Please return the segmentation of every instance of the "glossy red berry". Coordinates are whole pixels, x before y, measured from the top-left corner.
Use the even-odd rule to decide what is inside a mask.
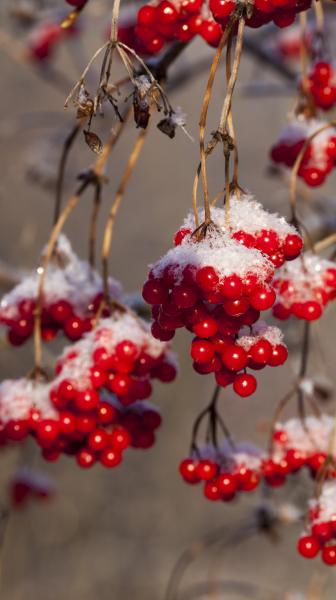
[[[297,546],[298,551],[304,558],[311,559],[317,556],[320,550],[320,546],[317,540],[312,536],[304,536],[299,539]]]
[[[226,368],[232,371],[239,371],[246,367],[248,361],[248,357],[246,352],[241,346],[235,345],[225,347],[221,356],[222,361]]]
[[[271,356],[272,352],[272,345],[266,339],[261,339],[254,343],[251,347],[249,351],[249,356],[254,362],[262,364],[267,364]]]
[[[66,322],[68,318],[70,318],[73,312],[72,305],[66,300],[60,300],[49,306],[49,311],[52,319],[58,323],[62,324]]]
[[[256,379],[253,375],[247,374],[240,374],[235,377],[233,384],[234,391],[240,396],[247,397],[251,395],[256,391],[257,385]]]
[[[213,345],[209,341],[196,339],[192,341],[191,348],[191,356],[195,362],[200,363],[209,363],[213,358],[215,353]]]
[[[84,448],[83,449],[79,451],[76,455],[76,460],[78,465],[82,468],[89,468],[93,466],[95,464],[96,460],[95,453],[90,450],[91,449]]]
[[[144,284],[142,292],[143,297],[145,301],[149,304],[153,305],[158,304],[162,304],[166,300],[168,295],[168,291],[165,285],[160,280],[156,279],[150,279]]]
[[[272,348],[272,351],[270,356],[268,360],[268,365],[274,367],[282,365],[287,359],[288,355],[287,347],[282,344],[278,344]]]
[[[191,459],[185,459],[180,463],[179,468],[180,473],[183,478],[187,483],[192,484],[199,483],[200,480],[197,471],[197,462]]]
[[[99,458],[100,462],[104,467],[109,468],[113,468],[117,466],[121,463],[122,459],[122,455],[120,451],[114,448],[109,447],[104,449],[101,453]]]
[[[217,287],[219,283],[219,277],[214,268],[210,266],[206,266],[198,270],[196,274],[196,281],[199,287],[204,291],[214,291]]]
[[[74,401],[77,408],[82,411],[89,412],[96,408],[99,403],[99,396],[96,391],[92,389],[92,390],[77,391],[75,397]]]

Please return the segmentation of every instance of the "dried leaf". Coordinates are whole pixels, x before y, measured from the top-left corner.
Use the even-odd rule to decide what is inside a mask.
[[[102,142],[99,137],[98,135],[93,132],[87,130],[83,132],[84,134],[85,140],[87,144],[92,151],[97,154],[100,154],[102,150],[103,146]]]
[[[165,118],[159,122],[157,126],[159,130],[169,137],[171,139],[175,138],[176,128],[176,124],[172,122],[173,121],[169,118]]]

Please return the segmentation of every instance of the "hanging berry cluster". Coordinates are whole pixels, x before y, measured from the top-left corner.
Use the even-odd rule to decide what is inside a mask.
[[[292,167],[295,163],[301,151],[305,146],[308,139],[313,135],[315,136],[307,145],[298,169],[298,174],[308,186],[313,187],[321,186],[334,168],[336,157],[336,133],[334,127],[329,127],[319,133],[315,134],[325,125],[322,121],[315,119],[309,119],[301,116],[296,119],[291,121],[282,131],[276,144],[272,147],[270,156],[273,161],[278,164],[282,164],[288,167]]]
[[[65,236],[61,234],[51,263],[46,271],[42,310],[42,337],[44,341],[51,341],[61,332],[69,339],[74,341],[80,339],[83,334],[91,330],[94,323],[94,317],[102,300],[103,285],[101,277],[91,267],[88,262],[79,260],[73,251],[69,242]],[[32,336],[34,328],[34,312],[36,308],[36,302],[40,270],[25,277],[21,282],[2,298],[0,305],[0,323],[7,327],[7,340],[14,346],[20,346]],[[121,285],[110,277],[109,286],[111,297],[117,299],[121,298]],[[109,309],[105,307],[104,311],[105,317],[110,313]]]
[[[323,61],[318,61],[313,67],[308,77],[308,89],[313,98],[315,106],[325,111],[331,110],[336,105],[336,73],[333,65],[329,62]]]
[[[320,554],[323,563],[329,566],[336,566],[336,508],[335,504],[336,492],[336,486],[335,482],[328,482],[323,485],[320,496],[316,499],[310,501],[306,530],[298,541],[297,548],[302,557],[309,559],[313,559]]]
[[[214,209],[212,213],[213,226],[201,240],[192,232],[193,216],[187,217],[182,227],[175,236],[176,247],[171,250],[151,268],[149,278],[143,288],[143,297],[152,307],[153,322],[152,331],[154,337],[163,340],[171,340],[178,328],[185,327],[195,335],[190,350],[194,368],[200,374],[214,373],[217,384],[223,387],[232,384],[236,393],[242,396],[249,396],[256,391],[256,378],[246,372],[246,368],[259,369],[267,365],[276,366],[283,364],[288,355],[279,330],[264,325],[252,327],[259,320],[261,312],[271,308],[275,300],[275,293],[271,283],[276,265],[297,256],[302,248],[302,241],[296,230],[282,219],[263,210],[261,205],[248,197],[240,199],[231,198],[230,231],[225,227],[225,209]],[[251,327],[246,332],[245,326]]]
[[[273,312],[274,316],[281,320],[286,320],[292,315],[299,319],[309,321],[313,321],[319,319],[330,302],[336,298],[336,269],[334,263],[307,252],[303,257],[296,260],[282,268],[276,276],[273,283],[277,293],[277,301],[273,308]]]
[[[198,35],[211,46],[215,47],[219,44],[223,31],[228,24],[230,19],[239,8],[240,4],[239,0],[211,0],[207,2],[203,0],[177,0],[173,2],[165,0],[158,2],[152,2],[141,7],[138,12],[135,34],[148,54],[154,54],[160,51],[165,44],[177,40],[187,43]],[[246,20],[246,24],[254,29],[273,21],[279,27],[286,27],[293,23],[296,14],[309,8],[312,0],[255,0],[251,14]]]

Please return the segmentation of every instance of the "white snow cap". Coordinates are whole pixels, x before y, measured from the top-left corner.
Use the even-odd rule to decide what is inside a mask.
[[[312,416],[308,416],[303,423],[300,418],[294,418],[282,423],[276,424],[276,430],[280,430],[286,432],[287,436],[287,442],[278,444],[275,441],[275,455],[285,447],[287,449],[295,449],[307,454],[318,452],[327,452],[329,448],[330,440],[334,425],[334,418],[328,415],[324,414],[319,418]]]
[[[289,306],[296,300],[301,301],[313,299],[318,300],[313,292],[314,288],[322,288],[327,292],[329,287],[324,279],[324,274],[327,269],[336,269],[335,263],[310,252],[306,252],[300,257],[287,263],[279,269],[274,280],[275,285],[279,282],[290,281],[292,289],[279,294],[282,303],[286,306],[286,298]]]
[[[251,193],[247,192],[241,194],[239,198],[235,193],[230,196],[230,209],[229,226],[232,233],[241,230],[252,235],[264,230],[274,230],[282,241],[289,234],[299,234],[295,227],[289,224],[284,217],[266,210],[255,198]],[[227,231],[225,212],[224,208],[215,207],[211,209],[211,216],[215,223],[219,225],[223,231]],[[183,227],[189,228],[195,230],[195,220],[194,215],[191,211],[184,221]],[[198,211],[200,222],[204,221],[204,209],[202,208]]]
[[[49,398],[50,384],[34,381],[26,378],[22,378],[17,380],[4,380],[0,385],[0,423],[5,424],[12,420],[24,420],[28,418],[31,409],[35,409],[39,411],[43,419],[57,419],[57,413],[51,403]]]
[[[198,242],[193,239],[187,238],[183,240],[182,244],[171,249],[158,261],[151,268],[155,277],[161,277],[165,268],[171,265],[175,265],[175,271],[177,280],[182,277],[183,270],[187,265],[191,265],[195,266],[199,269],[206,266],[212,266],[221,277],[236,274],[243,279],[248,274],[255,274],[262,283],[269,274],[274,272],[274,268],[271,262],[257,250],[252,248],[248,249],[230,237],[229,233],[225,232],[221,229],[222,223],[214,221],[214,223],[219,226],[219,230],[209,229],[204,239]]]
[[[169,344],[155,339],[151,334],[147,323],[129,313],[118,313],[111,316],[100,321],[98,326],[92,331],[84,335],[82,339],[74,344],[65,348],[60,358],[62,369],[60,373],[53,383],[53,387],[58,384],[64,379],[68,379],[74,382],[77,390],[84,390],[91,386],[89,376],[90,369],[94,364],[92,356],[95,350],[99,348],[104,348],[112,355],[118,343],[127,340],[131,341],[153,358],[158,358],[165,352],[165,361],[175,366],[176,362],[175,355],[169,349]]]
[[[336,481],[331,481],[323,484],[322,490],[321,494],[318,499],[310,500],[309,505],[310,509],[318,509],[316,518],[312,520],[312,524],[318,523],[327,522],[331,520],[336,521]]]
[[[198,452],[195,451],[192,455],[193,459],[198,460],[199,458],[212,460],[218,463],[223,470],[228,469],[230,472],[239,467],[245,467],[254,470],[258,470],[265,456],[262,450],[258,448],[249,442],[241,442],[231,445],[228,440],[224,440],[221,445],[217,448],[210,444],[198,447]]]
[[[269,326],[263,321],[259,321],[250,328],[246,326],[241,329],[239,333],[240,337],[236,341],[235,343],[243,347],[247,352],[253,344],[262,339],[267,340],[272,346],[276,346],[283,343],[284,336],[282,331],[278,327],[274,326]]]
[[[97,294],[101,293],[103,288],[101,276],[91,268],[88,262],[80,260],[73,251],[70,243],[64,234],[60,234],[57,244],[57,254],[59,261],[52,261],[47,268],[43,295],[45,305],[47,306],[62,299],[68,300],[74,307],[75,312],[80,316],[84,315],[88,306]],[[0,306],[0,316],[16,319],[19,315],[17,306],[22,299],[36,299],[39,281],[39,269],[36,269],[1,299]],[[115,280],[110,277],[109,282],[111,297],[117,299],[121,297],[122,291],[121,285]]]

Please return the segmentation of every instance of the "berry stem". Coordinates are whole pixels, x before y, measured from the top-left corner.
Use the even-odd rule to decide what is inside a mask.
[[[58,168],[58,172],[56,186],[56,194],[54,211],[53,220],[53,227],[58,219],[60,214],[62,202],[62,198],[64,183],[65,171],[68,158],[72,147],[83,125],[83,121],[81,120],[73,127],[67,136],[64,142],[60,159]]]
[[[101,261],[102,259],[102,271],[105,301],[109,303],[109,296],[108,273],[109,269],[108,260],[112,240],[113,230],[115,219],[125,193],[126,187],[135,167],[143,146],[146,136],[147,129],[140,130],[140,132],[131,152],[125,169],[111,206],[106,225],[103,238]]]
[[[89,262],[92,269],[95,267],[96,251],[97,227],[98,218],[101,205],[102,197],[102,186],[101,181],[98,180],[95,186],[95,190],[93,199],[93,203],[90,222],[89,239]]]

